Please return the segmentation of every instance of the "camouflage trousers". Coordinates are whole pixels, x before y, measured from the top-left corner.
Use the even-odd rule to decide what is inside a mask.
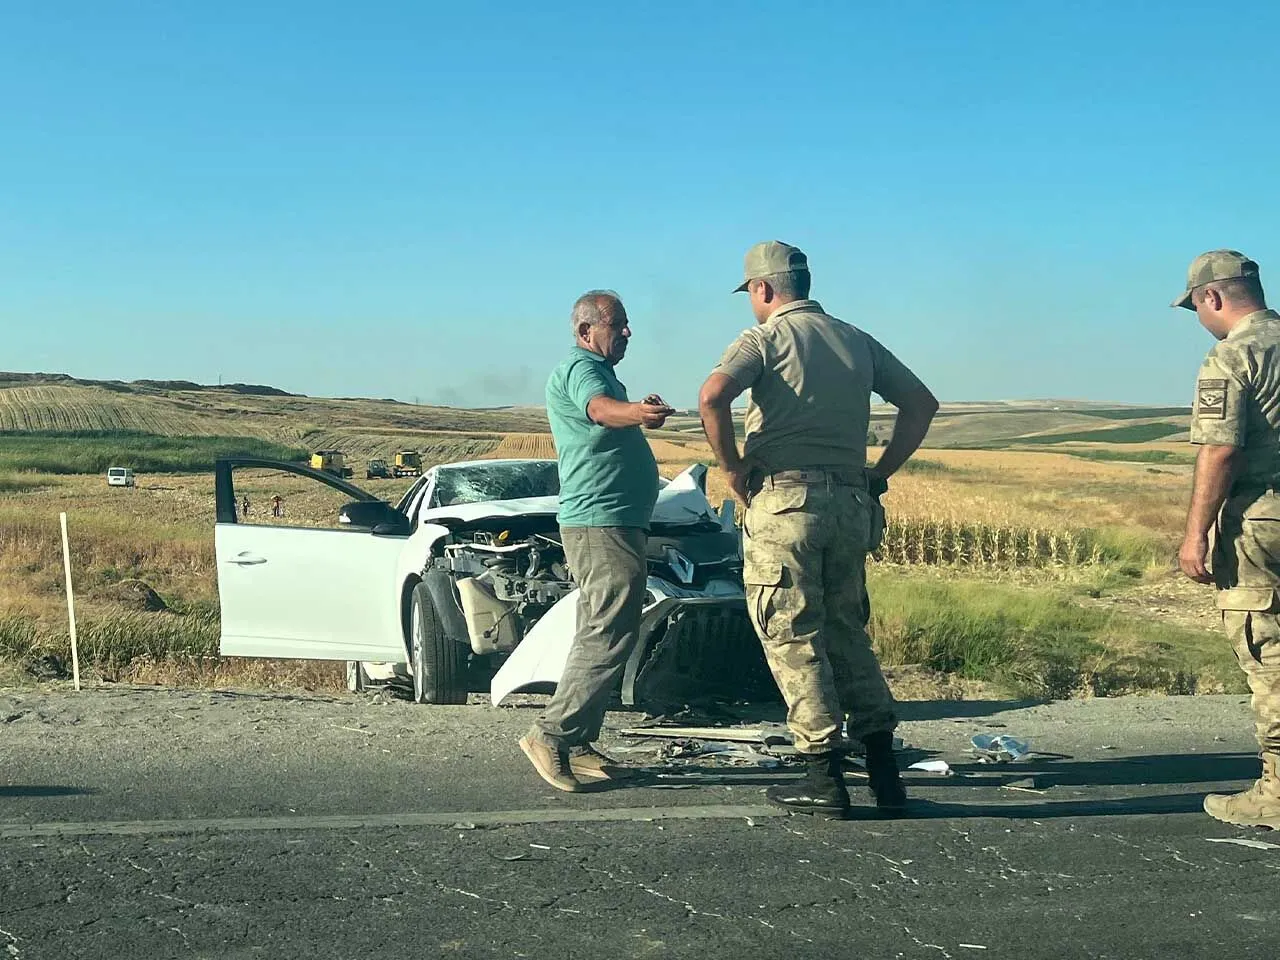
[[[1269,493],[1255,499],[1237,497],[1229,500],[1220,518],[1212,565],[1217,588],[1217,601],[1225,628],[1251,690],[1257,738],[1263,752],[1280,753],[1280,605],[1277,601],[1280,584],[1280,496]]]
[[[872,532],[872,498],[862,489],[822,482],[772,484],[768,481],[751,499],[744,518],[744,577],[749,616],[761,641],[770,669],[788,707],[788,722],[798,753],[815,754],[842,747],[844,719],[848,715],[848,735],[856,739],[896,727],[895,704],[865,630],[869,615],[864,566]]]

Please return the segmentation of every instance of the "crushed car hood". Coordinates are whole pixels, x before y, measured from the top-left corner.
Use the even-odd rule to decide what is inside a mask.
[[[661,486],[650,523],[666,526],[690,525],[707,522],[720,522],[703,490],[707,468],[704,464],[695,464]],[[422,520],[429,522],[450,521],[464,523],[494,518],[513,517],[555,516],[558,508],[558,497],[536,497],[530,498],[461,504],[424,510],[421,515]]]

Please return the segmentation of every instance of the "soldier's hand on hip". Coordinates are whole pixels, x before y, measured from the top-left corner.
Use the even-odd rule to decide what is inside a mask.
[[[1207,568],[1207,560],[1209,549],[1208,535],[1198,535],[1190,534],[1184,539],[1179,552],[1179,566],[1182,572],[1190,579],[1198,583],[1211,584],[1213,579]]]

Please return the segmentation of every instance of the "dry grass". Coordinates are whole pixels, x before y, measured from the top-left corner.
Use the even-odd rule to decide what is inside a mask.
[[[998,637],[977,628],[988,613],[967,619],[975,658],[985,649],[1014,651],[1017,669],[974,674],[947,665],[956,648],[943,643],[950,622],[928,605],[955,604],[954,596],[930,599],[912,587],[929,569],[985,586],[965,601],[973,605],[989,586],[1032,592],[1074,570],[1107,573],[1126,562],[1141,570],[1140,558],[1176,540],[1188,484],[1185,472],[1085,461],[1046,452],[928,451],[919,465],[895,478],[887,502],[891,520],[881,558],[899,565],[879,568],[901,583],[894,614],[878,598],[881,634],[895,659],[958,675],[957,683],[988,681],[1058,690],[1075,683],[1076,692],[1111,692],[1121,689],[1217,689],[1223,684],[1215,662],[1194,644],[1187,664],[1179,666],[1180,649],[1144,652],[1132,628],[1099,618],[1070,627],[1084,652],[1065,673],[1038,660],[1037,631],[1062,631],[1065,613],[1043,621],[1028,611],[1023,626],[1006,623]],[[212,540],[214,503],[211,476],[141,476],[136,490],[108,488],[101,477],[20,475],[0,477],[0,650],[21,661],[65,655],[67,640],[57,513],[69,512],[74,568],[89,669],[108,679],[133,682],[232,683],[311,689],[340,689],[341,665],[220,660],[217,656],[217,595]],[[239,477],[238,492],[250,496],[254,521],[313,526],[333,525],[343,497],[300,477],[257,470]],[[704,443],[694,437],[660,435],[649,437],[663,474],[671,477],[692,463],[711,459]],[[111,597],[110,586],[131,577],[145,580],[172,606],[170,614],[129,612]],[[490,456],[555,456],[549,434],[524,431],[502,436]],[[364,481],[357,461],[357,482],[394,502],[412,480]],[[730,496],[723,475],[712,469],[707,488],[713,504]],[[270,518],[270,497],[283,496],[286,514],[281,521]],[[414,446],[400,432],[380,435],[395,447]],[[436,435],[441,443],[471,443],[478,438]],[[1061,661],[1068,644],[1054,642],[1051,656]],[[1033,683],[1027,676],[1037,662],[1047,672]]]
[[[556,454],[553,439],[549,433],[538,433],[532,434],[515,433],[504,435],[499,443],[484,456],[489,459],[556,459]]]

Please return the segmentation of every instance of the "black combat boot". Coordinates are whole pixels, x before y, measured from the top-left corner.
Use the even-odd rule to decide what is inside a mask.
[[[804,755],[805,773],[803,778],[792,783],[770,787],[765,791],[769,802],[794,812],[823,815],[828,819],[844,819],[850,808],[849,795],[843,779],[842,756],[834,751],[815,755]]]
[[[875,798],[877,809],[886,814],[895,814],[904,812],[908,803],[905,786],[900,776],[893,747],[893,738],[891,732],[877,732],[862,738],[866,749],[866,767],[870,789]]]

